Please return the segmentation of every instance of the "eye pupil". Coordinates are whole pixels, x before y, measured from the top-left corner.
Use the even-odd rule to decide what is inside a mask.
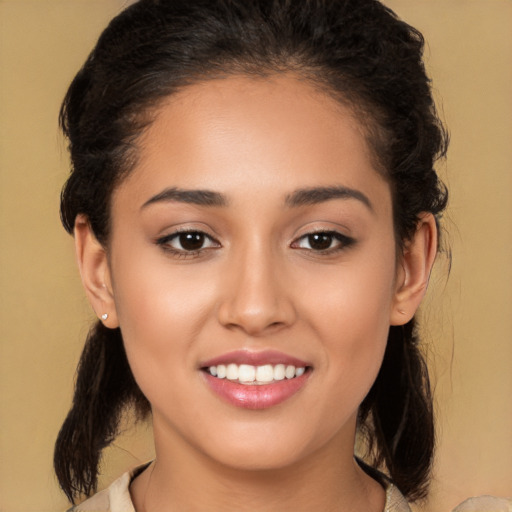
[[[188,233],[183,233],[179,235],[179,241],[181,246],[184,250],[191,251],[199,250],[203,247],[205,239],[205,235],[201,233],[195,232],[190,232]]]
[[[308,241],[311,248],[315,250],[325,250],[331,247],[332,241],[332,235],[324,233],[318,233],[316,234],[312,234],[308,235]]]

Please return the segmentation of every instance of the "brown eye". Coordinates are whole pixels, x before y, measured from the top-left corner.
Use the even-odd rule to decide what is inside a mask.
[[[334,237],[332,234],[326,233],[314,233],[316,234],[311,234],[307,237],[309,245],[311,249],[321,251],[329,249],[331,247]]]
[[[174,253],[184,255],[196,253],[206,249],[221,247],[219,243],[211,237],[205,233],[200,231],[183,231],[168,235],[157,240],[156,243],[164,249]]]
[[[324,232],[317,232],[306,234],[293,243],[291,247],[307,250],[311,252],[324,253],[332,253],[347,248],[355,243],[355,239],[334,231],[326,231]]]
[[[205,240],[205,234],[198,232],[179,233],[178,240],[179,244],[183,250],[188,251],[196,251],[202,248],[204,244]]]

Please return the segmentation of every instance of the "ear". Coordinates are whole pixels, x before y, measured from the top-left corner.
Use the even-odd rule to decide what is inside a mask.
[[[115,328],[119,326],[115,305],[109,268],[107,254],[104,248],[98,241],[93,233],[86,215],[78,215],[75,220],[74,233],[76,257],[81,277],[82,283],[84,287],[89,301],[97,316],[101,319],[105,326],[111,328]]]
[[[391,312],[390,325],[403,325],[412,319],[426,292],[431,271],[437,251],[437,226],[434,216],[428,212],[420,216],[414,236],[405,245],[398,268],[394,302]]]

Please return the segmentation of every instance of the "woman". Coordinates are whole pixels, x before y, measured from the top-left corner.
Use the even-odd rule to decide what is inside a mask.
[[[74,235],[79,266],[86,293],[100,321],[92,328],[81,358],[73,405],[56,443],[55,468],[62,488],[72,501],[95,492],[100,451],[114,439],[124,407],[134,407],[140,417],[152,416],[157,459],[125,476],[74,510],[307,510],[400,511],[426,495],[434,446],[433,414],[427,371],[419,349],[414,315],[424,295],[438,246],[438,221],[448,198],[432,164],[445,153],[447,139],[436,113],[422,61],[423,37],[375,0],[138,1],[111,22],[67,93],[60,120],[69,140],[73,169],[62,195],[63,226]],[[353,456],[357,433],[366,447],[362,458]]]

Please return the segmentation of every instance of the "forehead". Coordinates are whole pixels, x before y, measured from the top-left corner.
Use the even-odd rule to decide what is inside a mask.
[[[314,85],[311,81],[292,74],[282,74],[263,77],[231,76],[221,79],[208,80],[188,86],[163,101],[157,110],[154,121],[143,135],[141,147],[157,132],[167,131],[170,136],[186,138],[193,129],[200,142],[215,141],[215,135],[237,135],[239,143],[243,136],[254,143],[258,139],[263,143],[269,142],[257,136],[265,132],[275,134],[280,133],[279,141],[283,143],[304,142],[308,139],[317,146],[330,143],[333,138],[343,138],[358,143],[358,150],[368,152],[363,125],[351,108],[337,100],[323,88]]]
[[[136,167],[126,182],[135,184],[134,188],[141,194],[158,193],[158,189],[171,186],[220,190],[227,195],[243,186],[253,189],[259,188],[261,193],[282,191],[286,188],[341,185],[349,187],[370,189],[387,185],[375,169],[362,124],[352,110],[309,82],[289,74],[260,78],[237,76],[207,81],[188,86],[159,105],[153,121],[137,141],[138,155]]]

